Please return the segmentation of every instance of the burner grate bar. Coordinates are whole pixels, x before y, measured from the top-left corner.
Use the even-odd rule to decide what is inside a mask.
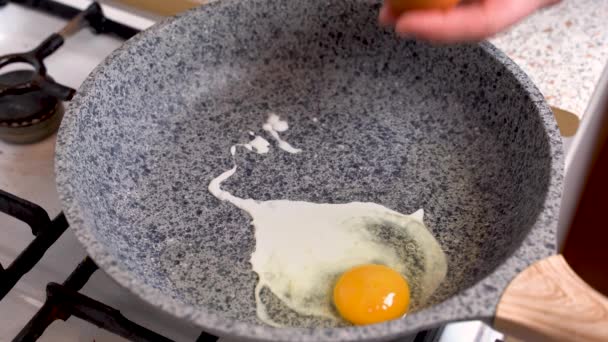
[[[24,199],[17,197],[0,189],[0,211],[8,215],[16,218],[26,223],[30,226],[33,235],[38,235],[41,230],[49,225],[51,221],[47,213],[44,209],[37,205]]]
[[[216,342],[219,338],[204,331],[199,335],[199,336],[196,341],[197,342]]]
[[[68,223],[62,212],[45,227],[39,227],[39,231],[34,239],[17,257],[8,267],[0,272],[2,276],[0,283],[0,300],[11,290],[21,277],[31,270],[41,259],[46,252],[68,227]],[[0,211],[6,212],[5,208],[3,201],[0,205]],[[46,212],[40,208],[43,211],[48,220]],[[38,216],[40,213],[36,213]]]
[[[68,277],[64,282],[63,285],[67,288],[75,291],[79,291],[88,281],[92,275],[98,268],[98,267],[88,255],[76,268]]]
[[[46,290],[47,294],[47,299],[44,305],[15,338],[12,342],[36,341],[51,323],[58,319],[65,321],[73,315],[115,334],[136,342],[155,341],[163,342],[171,340],[129,320],[117,310],[87,296],[76,292],[82,288],[97,269],[95,263],[87,256],[77,267],[62,285],[55,283],[49,283]]]
[[[10,2],[25,6],[52,14],[65,19],[70,19],[82,11],[77,8],[61,3],[60,1],[42,0],[0,0],[0,7]],[[139,30],[125,25],[119,22],[105,18],[104,21],[93,24],[95,33],[111,33],[126,40],[130,38],[139,32]]]
[[[43,306],[21,331],[20,334],[12,341],[34,341],[39,338],[50,324],[57,319],[67,320],[70,316],[63,310],[61,301],[56,297],[52,298],[49,292],[49,286],[54,283],[50,283],[47,287],[47,300]],[[81,289],[91,276],[97,269],[97,265],[87,256],[68,277],[64,283],[65,287],[76,291]]]

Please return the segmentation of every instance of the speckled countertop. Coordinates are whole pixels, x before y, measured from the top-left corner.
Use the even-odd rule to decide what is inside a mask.
[[[507,54],[529,74],[551,105],[572,112],[580,117],[583,115],[602,70],[608,61],[608,0],[566,0],[558,5],[538,13],[519,24],[509,31],[490,40]]]
[[[573,113],[582,117],[601,72],[608,61],[608,9],[608,0],[563,0],[560,4],[535,14],[508,31],[493,38],[491,42],[504,51],[529,74],[551,105]],[[206,3],[214,0],[189,0],[198,3]],[[133,0],[129,3],[138,3]]]

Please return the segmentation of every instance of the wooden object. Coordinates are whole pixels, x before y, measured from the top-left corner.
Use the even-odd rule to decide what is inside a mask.
[[[116,1],[131,7],[150,12],[163,16],[171,16],[176,14],[204,4],[208,2],[207,0],[173,0],[169,1],[163,0],[118,0]]]
[[[608,341],[608,298],[597,292],[576,275],[561,255],[556,255],[540,261],[530,266],[516,277],[509,285],[503,294],[498,306],[494,324],[497,329],[509,335],[529,341],[575,341],[604,342]]]
[[[574,114],[565,110],[555,107],[551,107],[557,122],[560,132],[561,136],[566,137],[570,137],[574,136],[578,129],[580,125],[580,119]]]

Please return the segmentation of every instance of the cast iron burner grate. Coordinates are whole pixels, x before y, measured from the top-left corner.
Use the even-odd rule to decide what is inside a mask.
[[[47,299],[40,309],[13,340],[15,342],[36,341],[44,332],[51,323],[59,319],[65,321],[72,316],[77,317],[115,334],[133,341],[154,341],[162,342],[171,340],[157,333],[132,322],[115,309],[78,292],[83,287],[98,268],[96,264],[87,256],[67,278],[62,284],[49,283],[46,288]],[[11,290],[21,277],[31,270],[53,244],[63,233],[70,226],[62,212],[51,221],[46,211],[39,206],[26,200],[0,190],[0,211],[29,225],[35,238],[11,264],[5,269],[0,264],[0,301]],[[218,337],[202,332],[197,340],[201,342],[217,341]]]
[[[14,3],[51,14],[58,17],[69,20],[82,11],[80,10],[60,2],[45,0],[0,0],[0,7],[9,3],[9,2]],[[127,40],[139,32],[138,30],[104,17],[103,21],[94,26],[94,32],[99,33],[109,33]]]

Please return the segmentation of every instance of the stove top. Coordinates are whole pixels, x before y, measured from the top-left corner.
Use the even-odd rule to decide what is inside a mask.
[[[88,257],[84,258],[62,284],[51,282],[46,285],[46,299],[37,312],[24,326],[12,340],[16,342],[34,341],[40,338],[48,327],[56,320],[66,321],[73,316],[95,325],[119,336],[138,341],[156,341],[163,342],[172,340],[129,320],[117,310],[79,292],[99,267]],[[19,254],[7,268],[0,267],[0,299],[4,298],[20,279],[35,266],[44,257],[44,253],[49,249],[66,230],[69,226],[65,216],[61,213],[51,220],[44,209],[26,200],[20,198],[0,190],[0,211],[25,223],[29,226],[34,237],[33,241]],[[195,341],[218,341],[215,336],[202,332]]]

